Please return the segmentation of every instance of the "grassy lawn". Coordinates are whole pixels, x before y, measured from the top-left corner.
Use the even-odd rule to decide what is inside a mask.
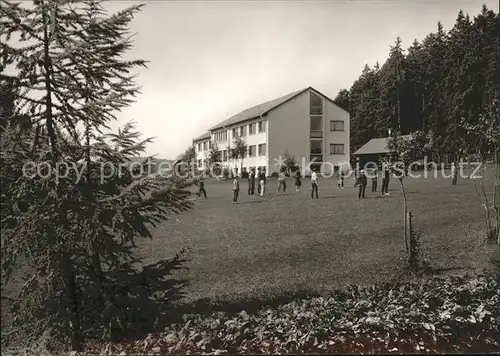
[[[295,193],[292,179],[288,179],[289,193],[276,193],[277,181],[270,179],[268,185],[270,194],[263,198],[247,196],[247,180],[241,179],[240,205],[232,204],[231,182],[206,181],[207,199],[195,198],[196,207],[191,211],[177,216],[155,230],[153,240],[141,244],[140,252],[148,262],[170,257],[184,247],[190,248],[188,270],[178,274],[190,279],[187,300],[234,301],[248,299],[264,300],[299,293],[321,294],[330,292],[349,283],[364,285],[392,280],[401,273],[401,260],[405,258],[405,249],[402,234],[402,199],[398,180],[392,179],[389,186],[390,196],[382,197],[380,191],[372,194],[370,181],[365,200],[357,200],[357,191],[351,180],[347,180],[345,191],[337,191],[334,179],[320,180],[320,200],[311,200],[309,180],[304,180],[303,191]],[[475,273],[489,267],[489,257],[494,246],[485,244],[483,233],[483,212],[471,180],[459,179],[458,186],[452,186],[450,178],[405,179],[410,209],[414,217],[414,226],[421,231],[424,252],[432,267],[440,273]]]

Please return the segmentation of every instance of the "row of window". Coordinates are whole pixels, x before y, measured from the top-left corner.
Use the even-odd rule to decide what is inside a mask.
[[[266,155],[266,144],[261,144],[257,145],[254,145],[248,146],[247,151],[245,154],[245,157],[249,157],[264,156]],[[224,162],[228,161],[228,151],[223,149],[222,154],[222,161]]]
[[[253,135],[257,133],[266,133],[266,121],[259,121],[259,122],[241,126],[232,129],[232,135],[233,139],[240,137],[246,137],[248,131],[248,135]],[[218,132],[214,134],[214,141],[218,143],[223,142],[228,142],[228,130],[224,131]]]
[[[247,127],[248,125],[248,134],[252,135],[256,133],[256,127],[259,133],[262,133],[266,131],[266,121],[259,121],[261,122],[251,124],[232,129],[233,138],[241,137],[245,137],[247,134]],[[311,116],[310,123],[311,137],[316,138],[322,138],[322,116]],[[330,131],[344,131],[344,121],[338,120],[330,120]],[[218,143],[223,142],[227,142],[227,131],[222,131],[214,134],[214,140]],[[210,149],[210,142],[206,141],[208,142],[198,143],[198,151],[206,151]]]
[[[314,156],[317,162],[322,162],[323,152],[322,148],[323,142],[321,141],[311,141],[310,154],[310,159],[313,160]],[[256,145],[249,146],[245,157],[251,157],[262,156],[266,156],[266,144],[259,144],[258,146]],[[345,148],[344,144],[339,144],[332,143],[330,146],[330,154],[337,155],[345,155]],[[221,153],[221,158],[222,162],[228,162],[228,151],[224,149]],[[198,160],[198,166],[201,167],[204,160]]]
[[[257,151],[259,156],[265,156],[266,154],[266,144],[259,144],[258,146],[256,145],[248,146],[247,153],[246,151],[245,157],[256,157],[257,155]],[[223,162],[227,162],[229,158],[228,150],[222,150],[221,153],[221,161]],[[198,160],[198,166],[201,167],[203,163],[206,160]]]
[[[310,119],[310,130],[313,131],[322,131],[323,127],[323,120],[321,116],[311,116]],[[331,120],[330,123],[330,131],[344,131],[344,121],[338,120]]]
[[[317,148],[313,150],[312,143],[311,141],[311,148],[310,161],[313,162],[318,163],[322,163],[323,161],[323,154],[321,153],[321,149],[322,148],[318,149]],[[342,144],[330,144],[330,154],[341,155],[345,154],[344,153],[344,145]]]
[[[310,144],[310,151],[311,155],[316,155],[314,154],[322,155],[322,150],[323,142],[321,141],[311,141]],[[330,144],[330,154],[339,155],[344,155],[345,153],[344,144],[337,144],[334,143]]]
[[[266,155],[266,144],[259,144],[258,147],[256,145],[250,146],[248,146],[248,150],[247,155],[249,157],[255,157],[257,153],[257,148],[258,150],[258,154],[259,156],[263,156]]]
[[[242,137],[246,137],[247,135],[247,126],[248,128],[248,135],[253,135],[257,133],[262,133],[266,132],[266,121],[260,121],[257,123],[253,123],[235,128],[232,129],[232,137],[235,138]]]
[[[211,146],[210,141],[204,141],[206,142],[198,143],[198,149],[199,153],[201,151],[207,151],[209,150]]]
[[[214,134],[214,140],[216,143],[225,142],[226,142],[228,138],[227,131],[222,131]]]

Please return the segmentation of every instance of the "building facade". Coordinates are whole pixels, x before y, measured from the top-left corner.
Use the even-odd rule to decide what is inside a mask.
[[[195,147],[196,157],[199,168],[204,168],[211,145],[217,145],[221,153],[222,164],[235,174],[239,174],[252,168],[264,168],[268,175],[274,172],[279,172],[280,168],[279,162],[283,159],[286,153],[295,157],[297,165],[302,168],[313,162],[309,167],[326,174],[349,162],[349,113],[335,104],[331,99],[310,87],[245,110],[211,128],[209,132],[193,140]],[[229,149],[237,138],[242,138],[247,147],[247,153],[243,159],[231,160],[229,156]],[[310,170],[306,169],[302,173],[309,174]]]
[[[195,161],[197,168],[201,170],[206,168],[210,149],[211,147],[211,136],[209,132],[207,132],[202,135],[194,139],[193,138],[193,143],[195,150]]]

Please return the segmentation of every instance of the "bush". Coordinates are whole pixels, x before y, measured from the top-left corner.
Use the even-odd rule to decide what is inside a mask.
[[[370,287],[350,286],[327,297],[298,298],[290,303],[264,306],[256,311],[244,310],[239,313],[215,312],[209,315],[197,314],[184,314],[182,323],[171,325],[161,334],[145,340],[117,344],[109,350],[116,354],[125,349],[128,354],[150,350],[154,347],[176,353],[217,354],[226,353],[285,354],[312,353],[316,354],[345,353],[413,353],[417,351],[430,353],[453,352],[493,352],[498,350],[498,341],[500,306],[499,284],[494,276],[481,276],[473,278],[463,277],[432,278],[401,283],[388,283]],[[98,349],[88,350],[97,353],[106,346],[102,345]]]
[[[278,173],[276,172],[272,172],[270,176],[272,178],[277,178],[278,177]]]
[[[249,176],[249,172],[247,171],[243,171],[241,174],[241,178],[248,178]]]
[[[225,179],[229,179],[229,177],[230,173],[228,168],[223,168],[222,172],[223,176]]]

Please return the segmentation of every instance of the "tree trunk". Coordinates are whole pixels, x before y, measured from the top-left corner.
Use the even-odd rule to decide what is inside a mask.
[[[495,146],[495,173],[494,204],[496,223],[497,245],[498,259],[500,262],[500,147]]]
[[[64,253],[62,258],[61,269],[63,273],[63,280],[65,288],[66,300],[66,304],[68,308],[69,320],[71,335],[71,347],[72,351],[82,351],[82,342],[80,328],[81,330],[78,308],[78,304],[76,286],[76,279],[71,260],[68,253]]]
[[[407,226],[408,246],[409,260],[411,268],[415,267],[416,258],[415,253],[415,244],[413,239],[414,237],[412,233],[412,217],[411,212],[408,212],[407,215],[407,222],[406,220]]]
[[[68,313],[68,320],[70,325],[72,350],[77,351],[82,351],[82,346],[80,322],[78,312],[78,305],[76,289],[76,280],[70,256],[68,252],[63,252],[59,266],[65,289],[65,306]],[[50,55],[50,39],[48,30],[49,22],[47,12],[47,5],[42,3],[43,7],[42,11],[43,29],[43,42],[44,48],[43,65],[45,72],[45,97],[46,113],[45,113],[47,133],[49,138],[52,156],[52,161],[55,167],[59,155],[53,117],[52,86],[52,63]],[[58,211],[61,224],[67,229],[68,223],[66,213],[62,207]],[[56,195],[60,197],[60,185],[56,186]]]
[[[48,23],[46,6],[44,3],[42,13],[43,22],[44,30],[44,58],[43,58],[45,74],[46,107],[46,121],[47,133],[49,137],[51,147],[53,155],[56,156],[58,155],[58,150],[56,144],[56,139],[52,111],[53,104],[52,101],[52,85],[51,87],[52,79],[52,64],[49,50],[50,44],[50,40],[48,30],[49,23]]]
[[[407,200],[406,196],[403,182],[401,178],[399,180],[403,197],[404,223],[404,239],[406,250],[410,257],[410,253],[408,239],[408,227],[407,216],[408,212],[407,205]]]

